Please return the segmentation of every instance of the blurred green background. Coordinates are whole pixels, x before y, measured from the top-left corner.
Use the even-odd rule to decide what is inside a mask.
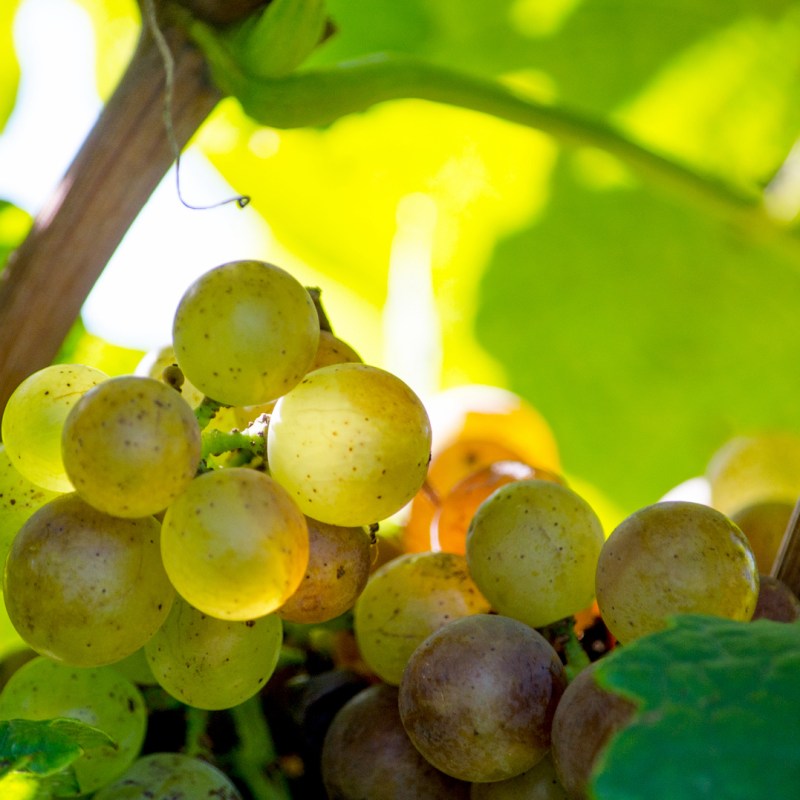
[[[312,56],[311,64],[330,64],[379,50],[408,53],[464,72],[507,82],[536,99],[612,124],[629,138],[751,198],[767,222],[760,232],[719,215],[680,186],[669,189],[644,179],[623,160],[588,144],[568,147],[550,136],[470,111],[414,100],[390,101],[321,129],[278,131],[260,127],[245,117],[235,99],[222,102],[193,143],[236,190],[254,198],[245,213],[256,216],[270,233],[254,257],[280,262],[306,282],[319,285],[335,330],[371,362],[393,369],[423,395],[464,382],[494,383],[516,391],[540,410],[555,431],[567,472],[592,485],[624,513],[657,500],[673,486],[702,472],[714,450],[736,433],[781,429],[800,431],[800,323],[800,241],[793,226],[800,203],[800,154],[792,152],[800,129],[800,3],[783,0],[666,0],[657,4],[633,0],[328,0],[338,32]],[[96,32],[96,89],[108,97],[135,42],[140,20],[133,0],[79,0]],[[11,33],[19,1],[0,6],[0,123],[11,115],[19,77]],[[24,229],[18,209],[0,207],[0,259]],[[135,354],[118,350],[124,370]]]

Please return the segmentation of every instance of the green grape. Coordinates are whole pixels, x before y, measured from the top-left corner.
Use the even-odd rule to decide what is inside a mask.
[[[291,391],[279,399],[272,414],[267,436],[268,457],[271,473],[290,493],[308,516],[334,525],[349,526],[369,525],[389,517],[411,500],[424,482],[430,453],[431,431],[427,414],[420,400],[406,384],[390,373],[362,363],[340,363],[321,368],[310,373]]]
[[[143,517],[161,512],[185,489],[195,476],[201,457],[201,438],[199,426],[191,408],[171,386],[150,378],[128,375],[109,379],[86,393],[71,410],[64,424],[62,438],[62,453],[65,468],[76,490],[88,504],[108,514],[125,518]]]
[[[321,770],[324,787],[330,800],[468,800],[469,784],[450,777],[434,767],[413,745],[404,729],[399,715],[397,687],[379,683],[360,691],[339,709],[328,728],[323,743],[321,758]]]
[[[413,650],[430,634],[452,620],[469,615],[488,612],[491,606],[472,581],[464,555],[442,552],[430,552],[403,555],[390,561],[374,572],[356,603],[354,610],[354,630],[358,646],[363,659],[372,671],[387,683],[398,685]]]
[[[161,563],[159,522],[152,516],[130,520],[109,516],[88,505],[75,493],[60,496],[43,506],[25,523],[12,544],[6,565],[4,584],[6,609],[14,627],[31,648],[42,654],[71,665],[90,667],[113,663],[126,657],[142,646],[158,630],[168,613],[175,594]]]
[[[557,653],[541,633],[521,622],[501,615],[477,614],[452,621],[432,633],[411,655],[399,688],[399,709],[402,723],[413,743],[426,759],[446,774],[471,782],[485,782],[509,779],[530,769],[544,757],[549,749],[553,716],[567,683],[564,668]]]
[[[710,614],[737,620],[750,620],[754,611],[759,589],[759,575],[754,556],[745,536],[738,527],[720,512],[706,505],[685,501],[665,501],[648,506],[633,513],[615,528],[603,546],[597,565],[596,592],[599,609],[606,626],[617,639],[624,643],[665,627],[669,616],[682,613]]]
[[[309,537],[309,561],[303,580],[298,588],[277,612],[282,618],[295,623],[308,624],[325,622],[341,615],[352,607],[363,590],[369,577],[372,561],[372,547],[369,533],[362,527],[349,528],[331,525],[307,518]]]
[[[746,506],[762,501],[784,501],[794,504],[800,496],[800,435],[789,433],[765,433],[751,436],[741,436],[731,439],[714,454],[707,467],[706,474],[711,493],[711,506],[730,516]]]
[[[203,393],[224,404],[234,406],[254,405],[276,399],[294,386],[308,370],[316,354],[319,337],[319,318],[311,295],[293,276],[278,267],[264,262],[249,260],[226,263],[200,276],[188,289],[178,305],[173,324],[173,343],[178,363],[188,380]]]
[[[557,776],[551,753],[549,753],[529,770],[517,776],[501,781],[485,783],[473,783],[471,787],[470,800],[571,800]]]
[[[111,667],[84,669],[65,666],[40,656],[24,664],[9,680],[0,694],[0,719],[44,720],[61,717],[79,720],[100,729],[115,742],[116,747],[104,746],[86,751],[73,765],[82,795],[91,792],[119,777],[137,759],[144,740],[147,722],[147,711],[142,695],[134,685]]]
[[[134,375],[152,378],[167,383],[180,392],[183,398],[192,408],[196,408],[202,401],[204,397],[203,393],[193,385],[180,373],[181,378],[180,385],[174,384],[175,373],[169,373],[170,368],[177,367],[177,361],[172,344],[157,348],[146,353],[134,370]]]
[[[32,483],[55,492],[71,492],[73,486],[64,468],[61,449],[62,428],[71,409],[86,392],[108,378],[106,374],[88,365],[50,365],[29,376],[15,390],[9,399],[2,417],[2,439],[14,467]]]
[[[230,708],[243,702],[258,692],[273,673],[281,650],[283,629],[281,619],[274,613],[250,621],[231,621],[217,619],[195,609],[179,597],[164,624],[145,646],[147,661],[158,683],[171,695],[187,705],[209,710]]]
[[[530,479],[513,482],[499,488],[480,505],[469,526],[466,549],[469,567],[476,584],[498,613],[516,618],[534,627],[542,627],[574,614],[590,605],[594,597],[594,581],[597,559],[604,541],[601,523],[589,504],[569,487],[546,480]]]
[[[297,589],[304,576],[309,557],[309,539],[306,518],[281,486],[264,473],[241,467],[218,470],[200,475],[166,511],[162,528],[162,555],[167,574],[180,595],[193,606],[211,616],[231,620],[252,620],[277,610]]]
[[[204,798],[216,800],[242,800],[242,796],[228,777],[212,764],[195,757],[179,753],[151,753],[140,758],[115,782],[104,787],[94,796],[93,800],[200,800]]]
[[[15,469],[3,444],[0,444],[0,565],[4,564],[13,539],[26,520],[41,506],[58,496],[59,493],[46,489],[31,482]]]

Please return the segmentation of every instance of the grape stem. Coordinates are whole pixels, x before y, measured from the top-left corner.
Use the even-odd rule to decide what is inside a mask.
[[[254,800],[291,800],[291,795],[285,777],[277,766],[277,756],[270,730],[263,713],[260,696],[256,695],[243,703],[234,707],[230,711],[240,743],[232,752],[233,768],[236,774],[247,784]]]
[[[565,660],[565,669],[568,681],[572,681],[580,671],[590,664],[590,659],[580,642],[575,631],[575,618],[570,616],[548,626],[546,634],[554,644],[557,650],[563,652]]]
[[[210,749],[207,742],[206,729],[209,718],[209,712],[202,709],[186,706],[186,733],[184,751],[186,754],[194,757],[207,758],[210,754]]]
[[[248,433],[249,429],[243,432],[236,430],[228,432],[216,429],[204,431],[202,438],[202,459],[204,460],[210,456],[219,456],[226,452],[239,451],[243,454],[240,462],[249,463],[256,459],[264,459],[266,454],[266,442],[262,433]]]

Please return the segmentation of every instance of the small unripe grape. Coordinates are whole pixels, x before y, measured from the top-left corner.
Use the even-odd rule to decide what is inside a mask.
[[[232,406],[254,405],[276,399],[293,387],[309,369],[317,351],[319,336],[319,318],[312,299],[307,290],[290,274],[274,265],[259,261],[244,260],[224,264],[200,276],[188,289],[178,305],[173,326],[173,341],[176,358],[187,379],[203,393],[217,401]]]

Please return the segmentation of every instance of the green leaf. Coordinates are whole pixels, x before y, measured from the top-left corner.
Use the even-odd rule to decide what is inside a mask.
[[[734,800],[788,796],[789,787],[800,785],[800,625],[760,620],[748,623],[703,616],[688,615],[675,618],[673,626],[614,651],[598,668],[597,679],[603,686],[633,699],[640,705],[632,722],[613,737],[596,768],[593,784],[595,800],[700,800],[707,797]]]
[[[22,771],[34,773],[42,777],[54,776],[66,769],[87,750],[103,746],[115,746],[114,741],[102,731],[77,720],[64,718],[37,721],[18,719],[0,721],[0,777],[12,771]]]

